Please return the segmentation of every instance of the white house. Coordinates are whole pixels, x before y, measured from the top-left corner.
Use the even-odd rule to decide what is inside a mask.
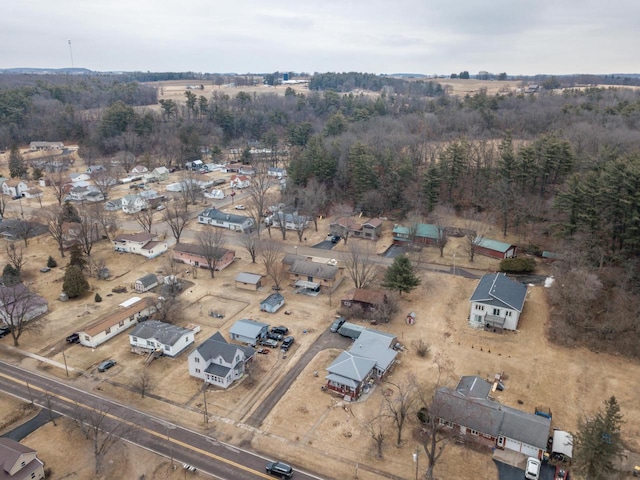
[[[211,191],[207,192],[204,193],[204,197],[211,199],[224,199],[225,195],[223,191],[219,189],[212,189]]]
[[[246,189],[251,185],[251,181],[249,177],[245,175],[232,175],[230,181],[230,186],[234,189]]]
[[[287,173],[286,169],[277,167],[268,167],[267,171],[267,175],[275,178],[280,179],[287,177]]]
[[[175,357],[195,341],[195,330],[185,328],[155,320],[147,320],[135,326],[129,334],[130,343],[131,347],[150,352],[161,352],[164,356]]]
[[[10,438],[0,438],[0,465],[2,465],[1,478],[6,479],[25,479],[40,480],[45,479],[44,466],[43,462],[37,457],[37,451]]]
[[[143,293],[152,289],[159,284],[158,279],[156,275],[152,273],[142,276],[134,282],[134,287],[135,291],[138,292]]]
[[[484,274],[470,299],[471,307],[469,321],[472,326],[493,330],[517,330],[519,319],[522,312],[527,293],[526,285],[511,279],[503,273]]]
[[[220,333],[217,332],[196,348],[188,357],[189,375],[203,380],[207,383],[223,388],[227,388],[235,381],[243,377],[247,363],[251,361],[255,354],[253,347],[229,344]]]
[[[43,191],[35,187],[31,187],[21,193],[24,198],[38,198],[42,197]]]
[[[224,228],[235,231],[246,232],[252,231],[255,223],[251,217],[228,213],[212,208],[210,209],[206,209],[198,215],[198,223]]]
[[[266,337],[270,325],[250,319],[241,319],[234,323],[229,332],[232,340],[235,341],[253,346],[262,338]]]
[[[121,206],[124,213],[131,214],[137,213],[150,207],[147,200],[142,195],[129,194],[122,198]]]
[[[143,165],[137,165],[130,171],[130,175],[141,175],[148,172],[149,171],[147,167]]]
[[[125,330],[137,324],[140,318],[147,318],[157,310],[156,305],[157,300],[152,297],[141,298],[135,297],[121,304],[118,308],[90,323],[78,331],[80,343],[84,346],[94,348],[107,341],[111,338]]]
[[[309,217],[297,214],[298,213],[286,213],[281,210],[281,211],[276,212],[265,219],[265,224],[269,225],[270,224],[278,229],[283,221],[287,230],[303,230],[307,228],[309,224]]]
[[[91,180],[91,175],[85,172],[73,172],[69,174],[69,175],[71,182],[75,183],[76,182],[87,182]]]
[[[110,200],[106,202],[104,206],[105,210],[110,211],[117,211],[122,209],[122,199],[116,199],[114,200]]]
[[[6,324],[10,326],[16,326],[23,322],[27,322],[47,312],[48,310],[48,302],[42,297],[29,290],[24,284],[19,283],[11,286],[0,286],[0,319]]]
[[[10,179],[2,183],[2,190],[3,194],[13,197],[18,196],[22,196],[23,192],[24,192],[30,188],[24,181],[17,179]]]
[[[102,165],[91,165],[86,169],[86,173],[90,175],[96,173],[103,172],[107,172],[106,168]]]
[[[165,242],[154,241],[155,236],[146,232],[141,232],[134,234],[122,234],[115,238],[114,243],[114,250],[118,252],[123,252],[137,254],[144,256],[148,258],[153,258],[167,251],[168,247],[167,243]]]
[[[54,150],[63,150],[64,146],[63,142],[58,142],[36,141],[32,141],[30,144],[30,151]]]
[[[165,181],[168,177],[170,172],[168,168],[164,166],[160,166],[162,167],[157,167],[151,172],[161,181]]]

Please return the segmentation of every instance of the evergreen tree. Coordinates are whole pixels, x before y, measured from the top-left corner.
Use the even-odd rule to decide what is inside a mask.
[[[84,257],[82,250],[78,244],[74,244],[70,249],[70,255],[69,266],[76,266],[80,268],[80,270],[84,270],[87,262]]]
[[[438,203],[440,192],[440,181],[441,179],[439,170],[437,166],[433,165],[428,168],[423,175],[422,186],[422,192],[424,200],[424,207],[428,213],[431,213]]]
[[[7,286],[18,284],[21,280],[20,276],[20,272],[11,264],[6,264],[3,270],[2,277],[2,282]]]
[[[393,264],[387,268],[382,285],[383,287],[391,290],[398,291],[401,296],[403,292],[408,293],[416,288],[422,282],[414,273],[413,266],[406,255],[399,255],[394,260]]]
[[[13,145],[10,150],[9,163],[9,170],[11,178],[21,178],[25,176],[27,172],[27,167],[26,167],[24,159],[20,153],[17,145]]]
[[[52,268],[58,267],[57,266],[57,261],[51,256],[49,256],[47,262],[47,267]]]
[[[94,297],[94,301],[97,303],[101,302],[102,300],[102,298],[99,293],[96,293]]]
[[[622,457],[624,450],[620,434],[620,428],[623,422],[619,406],[614,395],[604,403],[604,409],[600,409],[593,417],[584,419],[579,422],[579,430],[574,435],[574,454],[573,463],[574,467],[579,474],[583,475],[586,480],[597,480],[609,478],[614,471],[614,459]]]
[[[79,266],[75,265],[69,265],[66,270],[64,277],[62,290],[66,293],[69,298],[75,298],[84,295],[89,289],[89,284]]]

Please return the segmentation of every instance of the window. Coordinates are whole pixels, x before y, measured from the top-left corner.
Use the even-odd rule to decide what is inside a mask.
[[[482,305],[476,304],[476,309],[480,311],[484,311],[484,305]]]
[[[499,316],[500,314],[500,309],[496,308],[494,308],[493,311],[493,315],[495,316]]]
[[[35,472],[32,472],[31,474],[31,478],[34,479],[36,478],[36,476]]]
[[[476,435],[479,435],[479,432],[477,430],[469,429],[470,434],[478,436]]]
[[[195,363],[199,363],[200,362],[200,358],[198,357],[194,357],[194,361]]]
[[[506,318],[507,317],[511,317],[513,312],[512,311],[508,311],[508,309],[505,313]]]
[[[146,342],[147,346],[154,347],[155,347],[155,343],[153,341],[147,340]]]
[[[137,337],[132,337],[132,341],[136,343],[137,343],[138,340]]]
[[[26,462],[24,461],[21,462],[21,467],[22,467],[26,466]]]
[[[166,351],[170,351],[170,346],[166,345],[164,347],[165,352]]]
[[[124,326],[124,320],[121,320],[119,323],[120,328],[121,327]]]
[[[111,329],[110,327],[106,329],[105,332],[106,334],[110,334],[111,333]]]
[[[201,370],[197,368],[195,370],[196,373],[201,373]]]

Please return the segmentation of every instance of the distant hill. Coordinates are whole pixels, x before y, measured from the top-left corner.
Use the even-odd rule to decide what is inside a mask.
[[[22,67],[18,68],[0,69],[0,74],[34,74],[49,75],[53,74],[74,75],[87,75],[100,73],[84,68],[33,68]]]
[[[401,78],[426,78],[429,76],[428,75],[416,73],[391,73],[393,74],[383,75],[380,76],[387,76]]]

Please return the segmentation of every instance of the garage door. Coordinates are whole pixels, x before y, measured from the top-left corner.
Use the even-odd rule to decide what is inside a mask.
[[[526,455],[530,457],[538,458],[539,450],[539,449],[523,443],[522,445],[521,452]]]
[[[517,452],[521,452],[521,442],[518,442],[508,438],[506,440],[505,447],[506,449],[513,450]]]

